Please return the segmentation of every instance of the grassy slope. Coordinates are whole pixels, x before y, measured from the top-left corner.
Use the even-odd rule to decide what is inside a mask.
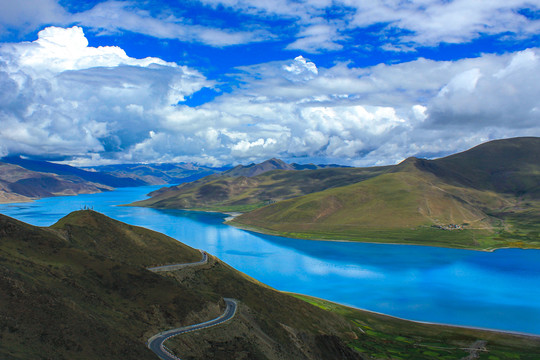
[[[284,201],[264,207],[235,218],[230,224],[253,230],[294,237],[404,243],[483,249],[509,246],[530,247],[540,247],[538,216],[540,207],[538,188],[540,181],[540,162],[537,153],[530,154],[525,150],[540,147],[540,138],[526,138],[496,141],[451,157],[430,161],[411,158],[396,166],[389,172],[352,185],[331,189]],[[437,225],[445,226],[451,224],[466,224],[465,230],[441,230],[430,226]]]
[[[540,137],[524,137],[509,139],[497,140],[482,144],[464,152],[434,160],[422,160],[423,169],[433,173],[446,182],[477,189],[494,191],[500,193],[535,199],[540,199]]]
[[[180,185],[163,191],[159,191],[150,199],[134,203],[131,205],[159,208],[193,209],[217,211],[249,211],[270,203],[315,192],[334,187],[343,186],[369,178],[388,171],[389,167],[380,167],[376,168],[336,168],[295,171],[279,170],[271,171],[252,177],[214,177]]]
[[[241,342],[236,343],[230,358],[237,358],[236,354],[246,351],[246,347],[270,359],[283,358],[283,354],[296,354],[298,359],[323,359],[322,354],[303,354],[302,347],[320,348],[329,343],[333,349],[327,355],[336,359],[341,352],[349,359],[360,358],[341,341],[350,325],[339,316],[325,313],[317,308],[263,286],[213,258],[203,267],[178,271],[176,276],[154,274],[146,270],[144,266],[173,262],[191,262],[200,259],[200,253],[165,236],[148,230],[123,224],[91,211],[79,211],[69,215],[50,228],[37,228],[0,215],[0,320],[0,359],[155,359],[154,355],[145,346],[146,339],[159,331],[208,320],[223,312],[222,296],[231,296],[243,301],[238,321],[233,321],[234,326],[256,329],[252,339],[262,338],[257,344],[274,343],[270,348]],[[183,342],[182,354],[201,353],[201,358],[211,358],[212,347],[201,350],[193,340],[188,339]],[[231,328],[221,327],[215,330],[219,334],[229,334]],[[302,335],[300,341],[290,335],[289,330]],[[202,334],[199,339],[213,340]]]
[[[160,257],[160,252],[139,243],[139,239],[151,236],[149,231],[137,228],[127,227],[109,220],[100,228],[103,217],[91,212],[77,212],[63,220],[65,227],[58,225],[51,229],[38,228],[1,216],[0,221],[1,247],[0,270],[0,341],[0,358],[5,359],[123,359],[127,358],[154,359],[154,355],[144,347],[144,339],[163,327],[172,327],[179,324],[191,312],[203,309],[208,300],[168,279],[163,278],[146,270],[141,266],[145,262],[137,255],[131,260],[131,251],[144,250],[149,256],[148,266]],[[175,240],[159,236],[153,241],[165,247],[176,248],[176,255],[183,259],[193,259],[201,257],[196,250],[178,247]],[[92,230],[91,238],[85,239],[78,236],[89,229],[66,225],[71,221],[99,222],[98,227]],[[105,250],[110,243],[124,246],[108,254]],[[124,231],[132,233],[118,239],[112,237]],[[116,255],[122,252],[121,260],[117,260]],[[85,244],[86,239],[92,242]]]
[[[288,200],[262,208],[235,218],[232,224],[288,236],[307,238],[354,240],[377,242],[412,243],[443,246],[474,247],[482,247],[486,245],[483,240],[493,233],[494,222],[479,208],[473,205],[476,202],[492,202],[500,206],[505,206],[507,201],[493,193],[461,189],[438,182],[434,176],[422,172],[411,165],[409,170],[384,174],[356,184],[328,190]],[[432,228],[432,224],[462,224],[469,223],[468,229],[449,231]]]
[[[344,344],[352,339],[353,325],[337,314],[329,314],[316,307],[308,306],[298,299],[270,288],[233,269],[211,256],[207,265],[164,274],[175,279],[181,283],[196,281],[201,291],[209,291],[240,300],[240,307],[233,321],[222,327],[216,327],[200,332],[180,336],[168,342],[167,346],[185,360],[206,358],[215,359],[360,359],[361,357]]]
[[[536,337],[510,334],[440,325],[431,325],[408,321],[384,315],[356,309],[344,306],[320,299],[301,295],[294,295],[299,298],[332,313],[341,315],[355,325],[358,337],[351,342],[351,346],[363,353],[368,354],[373,358],[382,359],[460,359],[470,355],[470,349],[472,345],[481,341],[485,343],[485,351],[480,351],[477,358],[481,360],[527,359],[534,360],[540,356],[540,339]]]

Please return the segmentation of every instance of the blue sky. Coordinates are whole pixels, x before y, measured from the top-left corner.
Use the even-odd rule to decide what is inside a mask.
[[[168,162],[191,161],[213,165],[244,163],[275,157],[298,162],[333,162],[362,166],[396,163],[409,156],[439,156],[466,149],[487,140],[517,136],[540,136],[540,1],[414,0],[410,1],[316,0],[84,1],[22,0],[0,3],[0,153],[50,158],[80,165],[135,162]]]

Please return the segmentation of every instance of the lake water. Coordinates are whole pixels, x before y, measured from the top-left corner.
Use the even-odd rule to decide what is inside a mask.
[[[159,187],[121,188],[111,192],[97,194],[49,198],[29,203],[0,205],[0,213],[34,225],[49,226],[70,212],[88,206],[111,217],[130,224],[142,226],[164,233],[193,247],[205,250],[239,270],[277,289],[316,296],[352,306],[408,319],[540,334],[540,250],[501,249],[491,253],[474,251],[415,246],[309,241],[262,235],[237,229],[222,223],[226,215],[220,214],[114,206],[146,198],[145,194]]]

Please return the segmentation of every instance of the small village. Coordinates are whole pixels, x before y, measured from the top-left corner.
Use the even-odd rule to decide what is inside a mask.
[[[432,225],[431,227],[443,230],[462,230],[464,229],[464,225],[462,223],[461,225],[457,224],[449,224],[445,225]]]

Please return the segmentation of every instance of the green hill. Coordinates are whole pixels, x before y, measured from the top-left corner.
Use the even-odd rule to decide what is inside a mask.
[[[231,224],[253,230],[295,237],[325,239],[405,243],[484,249],[505,246],[540,247],[540,225],[537,220],[540,213],[539,191],[540,177],[540,138],[518,138],[490,142],[459,154],[436,160],[408,159],[385,173],[354,184],[313,193],[266,206],[235,218]]]
[[[234,354],[248,350],[270,359],[285,358],[287,353],[298,359],[322,359],[327,358],[360,359],[359,355],[344,344],[353,326],[340,316],[329,314],[300,300],[268,288],[238,272],[212,257],[207,265],[194,269],[181,270],[171,275],[159,275],[146,270],[145,266],[200,261],[200,252],[163,235],[145,229],[124,224],[91,211],[78,211],[67,216],[49,228],[34,227],[0,215],[0,320],[0,359],[154,359],[155,355],[146,348],[145,341],[152,335],[162,330],[204,321],[217,316],[223,311],[223,297],[234,297],[241,302],[238,318],[216,331],[226,334],[233,329],[250,329],[254,332],[244,341],[237,341],[229,358],[237,358]],[[202,352],[201,358],[212,358],[209,354],[216,349],[211,346],[205,350],[197,347],[193,340],[184,340],[181,355]],[[302,347],[313,347],[314,354],[304,354]],[[290,336],[291,331],[297,334],[300,340]]]
[[[421,168],[434,174],[439,178],[449,183],[481,190],[490,190],[500,193],[531,198],[540,199],[540,138],[535,137],[516,138],[497,140],[482,144],[464,152],[434,160],[422,160]]]
[[[271,170],[251,177],[245,176],[235,176],[239,171],[226,172],[189,183],[182,184],[171,188],[161,189],[150,194],[152,198],[130,204],[134,206],[144,206],[156,208],[193,209],[216,211],[237,211],[242,212],[251,210],[286,199],[324,190],[330,188],[342,186],[361,181],[388,171],[389,167],[359,168],[337,168],[331,168],[308,170]]]
[[[22,359],[157,359],[145,345],[146,339],[160,331],[213,319],[224,310],[223,296],[238,299],[239,308],[234,318],[225,324],[195,333],[182,335],[168,342],[167,346],[184,359],[458,359],[471,354],[469,348],[480,342],[485,349],[481,354],[502,359],[532,359],[540,350],[538,338],[433,325],[423,325],[343,307],[316,299],[285,294],[272,289],[235,270],[210,255],[208,264],[159,274],[146,270],[147,266],[175,262],[192,262],[200,259],[199,252],[161,234],[115,221],[93,211],[78,211],[67,216],[49,228],[33,227],[0,214],[0,358],[8,360]]]

